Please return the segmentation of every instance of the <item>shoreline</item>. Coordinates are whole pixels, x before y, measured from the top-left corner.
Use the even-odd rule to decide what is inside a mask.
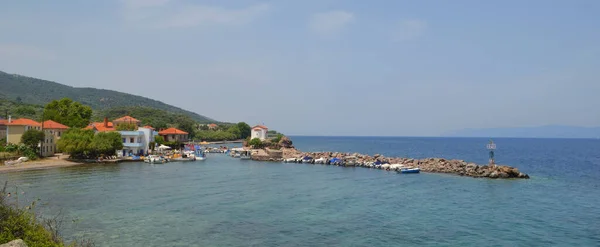
[[[0,173],[4,173],[24,171],[31,170],[37,170],[54,168],[67,167],[81,165],[86,164],[79,162],[75,162],[64,159],[48,158],[38,160],[25,162],[14,165],[4,165],[0,166]]]

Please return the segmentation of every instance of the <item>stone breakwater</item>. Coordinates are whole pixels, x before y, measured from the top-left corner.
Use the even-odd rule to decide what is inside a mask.
[[[300,163],[323,164],[327,165],[350,166],[389,170],[399,170],[400,167],[419,167],[423,172],[440,173],[446,173],[479,178],[518,178],[529,179],[528,175],[519,171],[517,168],[501,165],[496,165],[492,166],[486,165],[479,165],[462,160],[437,158],[413,159],[409,158],[387,157],[377,154],[372,156],[356,153],[322,152],[302,152],[293,148],[285,148],[277,152],[277,157],[261,156],[255,160],[270,161],[279,161]],[[267,154],[274,153],[267,150]]]

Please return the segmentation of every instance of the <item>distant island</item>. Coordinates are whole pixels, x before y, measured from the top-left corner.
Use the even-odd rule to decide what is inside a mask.
[[[508,137],[521,138],[595,138],[600,138],[600,127],[584,127],[572,126],[550,125],[545,126],[531,127],[498,128],[489,128],[469,129],[465,129],[448,133],[442,136],[449,137],[503,137],[510,138]]]

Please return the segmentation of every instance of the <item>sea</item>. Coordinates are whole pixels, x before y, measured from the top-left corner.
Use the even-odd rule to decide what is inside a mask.
[[[235,159],[222,154],[209,154],[206,161],[161,164],[131,163],[92,165],[6,173],[0,174],[0,182],[8,181],[10,190],[18,193],[21,206],[37,200],[36,210],[48,217],[57,216],[63,219],[63,234],[66,240],[92,239],[97,246],[600,246],[600,139],[522,139],[500,138],[493,141],[497,144],[496,163],[517,167],[532,178],[524,180],[494,180],[433,173],[405,174],[365,168],[350,168],[320,165],[260,162]],[[464,160],[484,164],[488,162],[487,138],[351,137],[292,137],[295,146],[302,151],[332,151],[418,158],[435,157]]]

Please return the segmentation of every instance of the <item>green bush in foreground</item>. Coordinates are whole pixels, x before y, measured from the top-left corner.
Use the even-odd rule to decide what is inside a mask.
[[[61,247],[66,246],[63,242],[58,231],[63,220],[57,217],[52,219],[45,219],[38,216],[32,211],[36,203],[34,202],[22,208],[18,206],[15,196],[7,196],[6,183],[0,192],[0,244],[4,244],[17,239],[22,239],[28,246],[37,247]],[[67,245],[69,246],[78,247],[94,246],[93,242],[89,240],[84,240]]]
[[[21,239],[29,246],[51,247],[58,246],[64,246],[57,235],[56,237],[40,223],[36,221],[35,214],[30,211],[33,204],[23,208],[19,208],[15,205],[11,205],[9,201],[11,198],[7,196],[6,187],[1,190],[0,201],[0,244],[6,243],[16,239]]]

